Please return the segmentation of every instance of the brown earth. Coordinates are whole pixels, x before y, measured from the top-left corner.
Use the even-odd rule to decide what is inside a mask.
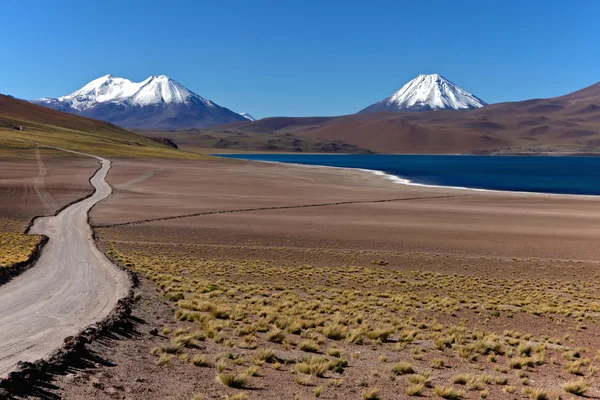
[[[98,161],[86,157],[72,156],[66,157],[57,155],[55,150],[38,149],[39,159],[36,158],[36,148],[21,150],[19,158],[0,159],[0,214],[0,218],[7,218],[19,221],[23,230],[33,217],[40,215],[51,215],[57,210],[65,205],[90,193],[93,189],[88,180],[99,167]]]
[[[132,229],[159,229],[189,230],[207,237],[193,237],[194,242],[207,240],[215,244],[222,242],[230,235],[250,241],[283,245],[297,240],[319,246],[344,248],[356,244],[366,249],[452,253],[509,257],[548,257],[551,248],[552,257],[594,260],[597,255],[594,244],[600,232],[597,210],[599,204],[596,197],[573,196],[529,195],[501,192],[482,192],[400,185],[362,171],[227,160],[223,161],[159,163],[154,165],[144,162],[116,160],[107,180],[115,188],[113,196],[92,211],[92,225],[103,225],[212,211],[223,211],[250,208],[311,205],[340,202],[368,202],[358,204],[211,215],[147,224]],[[384,204],[370,201],[398,199]]]
[[[565,382],[584,378],[590,386],[587,395],[596,399],[600,392],[592,381],[597,370],[596,350],[600,345],[598,279],[599,200],[591,197],[478,192],[399,185],[365,172],[236,161],[160,162],[116,160],[108,178],[116,193],[92,211],[93,225],[123,224],[148,219],[218,211],[230,212],[95,229],[108,255],[142,275],[132,332],[121,332],[92,345],[91,364],[59,377],[44,392],[70,399],[170,399],[221,398],[245,392],[249,399],[314,398],[319,386],[325,399],[363,398],[369,390],[379,389],[381,399],[409,398],[405,391],[415,379],[430,379],[432,387],[449,386],[466,391],[463,398],[526,399],[533,390],[545,391],[552,398],[569,398],[561,388]],[[338,347],[347,367],[310,378],[296,371],[312,354],[300,348],[304,340],[319,344],[316,356],[336,361],[330,350]],[[259,369],[242,390],[227,388],[216,381],[217,367],[238,374],[254,367]],[[288,324],[283,343],[271,342],[268,336],[287,321],[315,321],[316,326],[295,334]],[[398,361],[409,362],[416,372],[398,376],[389,372]],[[273,349],[279,362],[256,361],[264,349]],[[345,339],[325,337],[332,323],[342,329]],[[355,329],[363,329],[365,340],[361,345],[347,339]],[[500,345],[488,354],[475,349],[491,341]],[[441,340],[457,335],[465,341],[445,346]],[[374,332],[382,332],[393,326],[389,338],[377,340]],[[424,387],[422,397],[439,398],[432,388]],[[469,374],[466,385],[457,384],[457,374]],[[203,358],[206,366],[196,366],[190,361]],[[514,365],[522,361],[532,364],[518,369]],[[245,317],[232,316],[244,309]],[[446,367],[434,366],[440,358]],[[171,343],[182,343],[167,351]]]
[[[392,153],[454,154],[459,153],[520,154],[600,154],[600,82],[587,88],[561,97],[494,104],[483,108],[469,111],[443,111],[400,113],[361,114],[336,117],[308,118],[288,118],[284,117],[268,118],[253,122],[243,122],[215,127],[213,131],[225,131],[239,135],[290,135],[303,140],[317,139],[326,140],[337,140],[375,152]],[[185,138],[190,143],[203,141],[199,138]],[[212,130],[205,130],[202,134],[210,135]]]

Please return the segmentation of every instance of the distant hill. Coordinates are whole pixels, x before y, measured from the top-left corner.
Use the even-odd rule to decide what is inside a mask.
[[[56,98],[42,98],[31,102],[58,110],[109,122],[127,128],[175,129],[204,127],[238,121],[247,121],[248,118],[219,105],[194,93],[175,81],[164,75],[152,76],[141,82],[136,82],[110,75],[106,75],[90,82],[80,89],[68,95]]]
[[[267,118],[254,122],[243,122],[214,128],[244,133],[292,134],[298,137],[326,140],[337,140],[376,152],[391,153],[452,154],[457,153],[512,154],[600,154],[600,82],[589,87],[567,95],[548,99],[541,99],[495,104],[472,110],[450,110],[415,112],[394,112],[358,114],[338,117],[276,118]]]
[[[192,158],[197,158],[192,154],[183,152],[138,135],[112,124],[58,111],[0,94],[0,149],[7,149],[23,147],[24,143],[32,142],[105,156]]]
[[[238,133],[234,130],[224,129],[197,129],[170,131],[135,131],[142,135],[153,138],[158,136],[172,140],[183,150],[206,152],[231,152],[238,151],[261,152],[325,153],[370,153],[370,151],[338,140],[332,140],[302,137],[288,133]]]

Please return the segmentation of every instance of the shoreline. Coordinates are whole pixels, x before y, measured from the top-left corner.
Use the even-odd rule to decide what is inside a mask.
[[[489,189],[438,185],[426,184],[414,182],[406,178],[388,173],[384,171],[380,170],[352,167],[341,167],[312,164],[305,164],[277,161],[255,160],[243,158],[229,157],[222,157],[220,158],[275,164],[288,165],[311,168],[324,168],[342,170],[352,170],[364,172],[384,178],[394,183],[408,186],[441,189],[447,189],[465,191],[471,191],[483,193],[512,194],[561,197],[565,196],[573,198],[600,199],[600,194],[596,195],[590,194],[555,193],[545,192],[537,192],[510,190]],[[216,157],[220,157],[220,155],[213,155]]]

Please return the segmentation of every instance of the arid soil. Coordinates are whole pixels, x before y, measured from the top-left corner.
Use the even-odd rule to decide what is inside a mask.
[[[26,235],[25,231],[32,219],[37,216],[54,214],[58,209],[75,200],[85,196],[93,191],[88,179],[98,167],[98,162],[87,158],[70,155],[60,154],[48,149],[39,149],[31,147],[11,152],[11,158],[0,158],[0,228],[0,268],[9,267],[15,264],[27,261],[42,238],[37,235]]]
[[[514,194],[438,189],[399,185],[365,172],[231,161],[181,162],[149,162],[116,160],[108,179],[116,193],[93,210],[91,219],[104,250],[116,261],[141,275],[132,332],[121,332],[92,345],[92,368],[77,368],[43,387],[43,393],[69,399],[220,399],[324,398],[329,399],[399,399],[419,395],[428,398],[569,398],[579,391],[594,399],[600,395],[594,380],[598,370],[597,356],[600,308],[597,253],[599,200],[589,197]],[[143,224],[135,221],[180,216]]]
[[[140,220],[215,211],[237,210],[266,207],[307,206],[340,202],[357,202],[352,204],[218,214],[171,220],[121,228],[136,241],[136,231],[168,242],[171,237],[155,237],[162,232],[179,233],[177,241],[220,245],[251,244],[298,247],[341,248],[456,254],[473,256],[528,257],[593,260],[597,258],[595,246],[600,230],[599,200],[594,197],[545,195],[468,191],[400,185],[369,173],[352,170],[307,167],[231,160],[203,162],[148,163],[116,160],[107,180],[115,189],[115,193],[92,212],[92,224],[96,226],[134,222]]]
[[[90,177],[99,166],[98,161],[87,157],[57,155],[54,150],[32,148],[21,151],[20,158],[0,159],[0,217],[18,220],[24,228],[34,216],[43,215],[50,215],[63,206],[90,193],[93,189],[89,182]]]

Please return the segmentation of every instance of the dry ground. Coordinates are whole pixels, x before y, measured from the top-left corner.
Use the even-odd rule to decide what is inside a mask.
[[[63,206],[90,193],[92,189],[88,179],[98,167],[98,163],[86,157],[69,156],[65,157],[64,153],[60,154],[53,150],[24,147],[20,152],[13,152],[10,159],[0,158],[0,224],[0,268],[27,260],[40,239],[38,235],[25,235],[24,230],[34,216],[50,215]]]
[[[116,193],[92,211],[92,221],[109,256],[143,276],[134,315],[139,319],[134,332],[123,332],[119,340],[106,340],[91,346],[101,364],[57,379],[54,393],[68,399],[106,398],[149,399],[235,398],[284,399],[409,398],[409,394],[432,398],[571,398],[564,390],[587,389],[586,396],[599,397],[597,386],[600,302],[596,243],[600,237],[599,201],[593,198],[471,192],[396,185],[368,173],[233,161],[157,162],[117,160],[108,178]],[[141,220],[216,211],[230,212],[120,226],[105,226]]]
[[[27,225],[34,216],[52,214],[59,208],[70,202],[86,195],[92,191],[89,178],[99,166],[98,161],[87,157],[81,157],[73,155],[65,156],[66,153],[42,148],[38,150],[39,161],[36,157],[36,148],[26,148],[19,152],[19,158],[0,158],[0,207],[0,217],[15,219]]]

